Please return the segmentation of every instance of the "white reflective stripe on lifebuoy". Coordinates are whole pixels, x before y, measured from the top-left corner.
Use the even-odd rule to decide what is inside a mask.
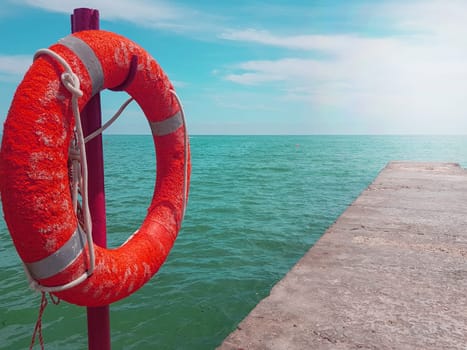
[[[104,76],[102,67],[101,63],[93,50],[86,42],[75,36],[70,35],[58,41],[58,43],[66,47],[75,53],[80,59],[87,69],[91,79],[92,85],[92,96],[98,93],[103,89],[104,83]]]
[[[150,122],[150,127],[154,136],[164,136],[170,134],[174,132],[183,125],[183,118],[180,111],[174,115],[162,121],[156,122]]]
[[[79,224],[78,227],[68,241],[59,249],[52,254],[41,260],[34,262],[25,264],[32,277],[36,280],[44,279],[56,275],[65,269],[79,257],[85,246],[86,242],[86,236]]]

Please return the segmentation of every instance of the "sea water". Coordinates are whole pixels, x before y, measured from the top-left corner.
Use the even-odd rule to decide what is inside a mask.
[[[126,299],[111,305],[111,336],[113,349],[214,349],[270,290],[367,186],[390,160],[457,162],[467,167],[467,137],[463,136],[191,136],[192,172],[189,201],[183,228],[166,262],[156,276],[141,289]],[[154,147],[150,136],[111,136],[104,136],[108,239],[109,247],[118,247],[140,226],[152,196],[155,177]],[[24,349],[29,347],[40,304],[40,295],[30,290],[3,220],[0,224],[0,349]],[[87,349],[86,312],[84,308],[62,302],[57,306],[49,304],[43,315],[43,333],[46,349]]]

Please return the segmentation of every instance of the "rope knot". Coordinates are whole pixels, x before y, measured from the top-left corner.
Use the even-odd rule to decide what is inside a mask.
[[[80,81],[78,77],[75,73],[71,72],[64,72],[61,76],[61,80],[63,84],[72,95],[78,97],[82,97],[83,93],[81,89],[80,88]]]

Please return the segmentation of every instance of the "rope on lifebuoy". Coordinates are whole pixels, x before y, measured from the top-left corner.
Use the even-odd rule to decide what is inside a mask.
[[[75,119],[75,132],[76,136],[73,141],[70,151],[72,166],[72,176],[73,180],[72,201],[75,214],[78,215],[78,187],[81,191],[84,229],[87,238],[89,249],[89,269],[80,276],[69,282],[64,284],[50,287],[42,285],[34,279],[27,265],[23,263],[24,268],[31,288],[38,291],[51,293],[63,291],[71,288],[81,283],[93,273],[95,266],[95,256],[92,235],[92,224],[88,201],[88,174],[85,141],[83,133],[79,108],[78,104],[78,100],[83,94],[80,88],[80,81],[77,75],[73,71],[67,61],[57,53],[49,49],[39,49],[34,56],[34,61],[41,55],[48,55],[54,58],[64,67],[66,72],[61,75],[61,82],[72,95],[72,105],[73,115]]]
[[[134,99],[132,97],[128,99],[127,99],[117,111],[104,125],[93,132],[84,138],[84,142],[86,143],[90,141],[99,135],[103,133],[107,128],[113,124],[122,113],[124,110]]]

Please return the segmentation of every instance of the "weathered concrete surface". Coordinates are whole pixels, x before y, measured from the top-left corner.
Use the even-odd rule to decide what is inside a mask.
[[[260,302],[218,349],[224,350],[257,349],[292,350],[319,349],[437,349],[467,349],[467,172],[455,164],[435,163],[407,163],[395,162],[389,164],[374,181],[284,278],[272,290],[270,296]]]

